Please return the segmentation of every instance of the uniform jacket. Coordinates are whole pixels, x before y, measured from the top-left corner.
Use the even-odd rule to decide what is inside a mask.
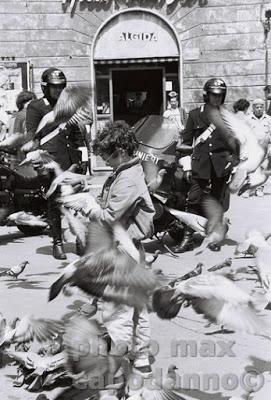
[[[78,147],[83,145],[82,136],[78,128],[66,128],[60,133],[42,146],[42,149],[47,150],[54,158],[56,162],[58,162],[63,170],[68,169],[73,164],[78,164],[81,159],[81,153],[78,149]],[[26,129],[29,134],[35,135],[39,124],[43,117],[53,109],[53,108],[45,97],[31,101],[27,108],[26,115]],[[42,130],[38,140],[45,136],[58,126],[50,124],[49,129],[45,128]]]
[[[117,169],[105,182],[100,199],[100,205],[91,211],[89,215],[90,220],[93,219],[110,224],[117,221],[121,223],[127,230],[132,239],[141,240],[152,235],[153,219],[155,212],[146,183],[142,166],[138,158],[135,158],[129,162],[120,165]]]
[[[214,130],[206,141],[195,146],[192,155],[192,173],[195,178],[204,179],[211,179],[212,166],[218,178],[228,175],[229,171],[225,172],[225,168],[228,164],[231,158],[232,149],[227,144],[218,130]],[[210,126],[210,122],[207,117],[205,107],[202,106],[191,111],[190,111],[187,122],[185,131],[183,133],[183,144],[191,146],[196,138],[201,134]]]

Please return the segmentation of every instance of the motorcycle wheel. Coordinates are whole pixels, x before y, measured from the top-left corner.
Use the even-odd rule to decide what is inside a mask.
[[[19,230],[27,236],[34,236],[39,235],[43,232],[45,228],[43,227],[35,227],[23,225],[17,225],[18,230]]]

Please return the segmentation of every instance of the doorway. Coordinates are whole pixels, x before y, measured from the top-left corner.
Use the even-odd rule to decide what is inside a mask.
[[[112,70],[113,111],[113,120],[125,120],[128,124],[133,125],[144,116],[153,114],[158,115],[162,114],[164,101],[163,96],[163,68],[159,68],[141,69]]]

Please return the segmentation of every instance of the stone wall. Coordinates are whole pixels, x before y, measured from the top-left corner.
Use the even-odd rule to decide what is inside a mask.
[[[263,96],[266,69],[265,60],[266,52],[263,43],[263,27],[261,23],[262,9],[271,8],[271,3],[254,0],[177,0],[168,6],[165,0],[160,1],[152,0],[131,1],[128,5],[122,0],[109,0],[101,3],[86,1],[76,1],[71,11],[70,1],[54,0],[0,0],[0,57],[16,57],[16,61],[29,61],[33,64],[34,89],[38,95],[40,91],[39,81],[42,72],[46,67],[57,66],[64,71],[70,82],[90,83],[90,57],[93,40],[97,30],[106,19],[123,8],[138,6],[151,9],[163,15],[172,24],[179,36],[183,51],[183,96],[186,108],[190,109],[196,103],[201,102],[202,86],[209,77],[219,76],[225,79],[229,88],[227,100],[230,103],[241,97],[246,97],[250,100],[257,96]],[[267,38],[267,45],[270,49],[270,37]]]

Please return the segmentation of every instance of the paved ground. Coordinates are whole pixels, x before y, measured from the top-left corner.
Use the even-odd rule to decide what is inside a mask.
[[[158,379],[161,373],[164,374],[168,366],[173,363],[178,367],[178,374],[181,381],[181,386],[190,390],[181,390],[182,398],[204,400],[225,400],[235,395],[246,399],[251,386],[261,381],[262,376],[265,380],[264,387],[252,397],[256,400],[269,400],[271,390],[268,382],[271,378],[268,373],[271,369],[271,341],[265,338],[234,333],[221,333],[219,326],[206,327],[206,321],[188,308],[183,310],[176,318],[170,321],[159,320],[155,315],[151,315],[153,346],[156,353],[153,365],[154,376]],[[88,300],[84,297],[65,297],[61,295],[51,303],[47,303],[48,289],[67,263],[55,260],[51,255],[50,238],[46,235],[35,237],[25,237],[14,228],[0,227],[1,259],[0,266],[12,266],[24,260],[28,260],[30,264],[22,275],[22,279],[16,280],[0,277],[0,311],[9,319],[29,313],[39,316],[57,318],[75,311],[80,303]],[[199,258],[192,252],[181,255],[176,259],[166,253],[161,255],[153,266],[162,269],[164,273],[174,276],[181,275],[195,267],[198,261],[202,261],[206,268],[233,255],[235,244],[243,238],[247,228],[254,227],[271,229],[271,217],[270,212],[271,190],[267,188],[267,194],[262,198],[253,197],[248,199],[233,197],[229,216],[232,224],[225,245],[219,253],[209,251]],[[37,393],[29,393],[25,387],[17,388],[12,386],[17,367],[9,362],[0,369],[0,399],[29,400],[36,399]],[[254,275],[244,273],[237,276],[242,279],[236,283],[249,290],[258,285]],[[234,259],[233,269],[253,264],[252,259]],[[69,262],[76,258],[74,243],[65,244]],[[160,245],[154,241],[146,244],[147,252],[154,252]],[[45,393],[50,400],[54,399],[58,390],[54,389]],[[191,341],[186,354],[182,353],[184,341]],[[251,371],[256,371],[261,376],[256,379]]]

